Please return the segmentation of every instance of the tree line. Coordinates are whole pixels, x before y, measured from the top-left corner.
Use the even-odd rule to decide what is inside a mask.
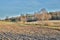
[[[60,20],[60,11],[56,12],[47,12],[45,8],[41,9],[41,11],[35,12],[34,15],[30,14],[25,14],[27,15],[22,14],[21,16],[17,17],[13,17],[9,18],[8,15],[5,19],[5,21],[14,21],[12,22],[21,21],[35,21],[48,20]]]

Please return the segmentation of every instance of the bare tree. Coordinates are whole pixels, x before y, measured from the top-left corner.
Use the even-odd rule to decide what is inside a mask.
[[[42,20],[46,20],[47,18],[47,14],[48,16],[47,12],[48,13],[46,9],[44,8],[42,8],[40,12],[42,15],[41,21]]]
[[[7,15],[5,19],[7,21],[9,21],[9,17]]]

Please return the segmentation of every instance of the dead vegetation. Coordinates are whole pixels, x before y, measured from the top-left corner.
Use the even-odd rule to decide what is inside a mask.
[[[4,39],[6,37],[7,38],[12,40],[19,40],[17,38],[19,38],[20,40],[23,40],[24,39],[24,40],[28,40],[29,39],[29,40],[39,40],[40,39],[40,40],[43,40],[46,39],[46,40],[51,40],[53,39],[56,40],[59,39],[60,40],[59,37],[60,36],[60,28],[58,24],[60,24],[60,22],[57,22],[55,21],[55,22],[52,22],[52,21],[42,21],[40,22],[38,21],[39,24],[33,23],[32,24],[30,23],[30,26],[29,23],[28,24],[22,23],[21,22],[6,22],[4,21],[4,22],[0,21],[0,33],[1,33],[6,36],[5,37],[1,37]],[[56,26],[57,24],[58,26]],[[15,35],[15,34],[17,34]],[[21,36],[21,35],[23,35]],[[18,36],[20,36],[18,37]],[[12,37],[12,39],[11,38]],[[23,37],[21,38],[21,37]],[[30,38],[30,37],[32,37]],[[11,33],[11,34],[10,34]],[[8,35],[9,35],[9,36]],[[20,37],[20,38],[19,37]],[[41,38],[42,37],[42,38]]]

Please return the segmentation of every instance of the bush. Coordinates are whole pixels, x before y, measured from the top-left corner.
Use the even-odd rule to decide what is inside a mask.
[[[48,26],[54,26],[55,24],[51,22],[47,22],[43,25]]]

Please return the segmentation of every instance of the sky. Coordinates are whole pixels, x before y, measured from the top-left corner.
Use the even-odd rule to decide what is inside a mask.
[[[0,18],[3,18],[7,16],[16,16],[22,14],[30,13],[31,14],[35,12],[39,11],[43,8],[44,8],[48,11],[60,11],[60,0],[0,0]]]

